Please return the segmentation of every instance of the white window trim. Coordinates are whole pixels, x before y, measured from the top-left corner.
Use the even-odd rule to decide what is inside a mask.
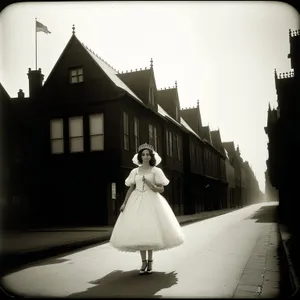
[[[134,118],[134,133],[135,147],[135,151],[138,152],[138,149],[140,141],[140,130],[139,132],[140,128],[139,119],[135,117]]]
[[[84,82],[84,80],[83,67],[79,67],[77,68],[70,68],[69,71],[69,83],[71,84],[75,84]],[[73,81],[73,78],[76,78],[76,81]],[[76,72],[76,74],[74,75],[71,73]]]
[[[50,120],[50,131],[51,149],[51,154],[55,155],[62,154],[63,154],[65,149],[64,148],[64,126],[63,119],[61,118],[55,118]],[[52,130],[53,130],[52,123],[59,121],[61,122],[61,127],[62,135],[59,137],[53,137]],[[57,142],[55,141],[60,141],[62,144],[61,149],[62,147],[62,151],[58,152],[53,152],[53,142]]]
[[[173,156],[173,136],[171,131],[166,130],[167,142],[167,155],[172,156]]]
[[[74,117],[69,117],[69,149],[70,153],[79,153],[84,152],[84,140],[83,123],[83,117],[81,116],[72,116]],[[81,122],[81,134],[71,135],[71,124],[73,120],[80,120]],[[76,150],[72,149],[72,140],[78,140],[78,138],[81,142],[81,146],[82,146],[80,150]]]
[[[129,117],[127,113],[125,112],[123,112],[123,142],[124,150],[129,151],[130,149],[129,132]],[[127,144],[128,148],[126,148],[126,144],[125,139],[127,140]],[[127,122],[124,121],[127,120]]]
[[[157,127],[155,126],[153,126],[153,133],[154,145],[153,145],[156,152],[158,151],[158,142],[157,131]]]
[[[89,115],[89,133],[90,151],[93,152],[100,151],[104,151],[104,114],[102,113],[95,113]],[[97,116],[101,118],[101,122],[102,132],[100,129],[99,132],[93,133],[91,132],[92,124],[91,125],[92,119],[93,117],[97,117]],[[92,139],[96,137],[99,137],[101,141],[102,138],[102,148],[98,149],[92,149]]]

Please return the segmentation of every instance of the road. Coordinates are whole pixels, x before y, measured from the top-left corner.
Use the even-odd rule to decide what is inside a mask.
[[[275,216],[276,202],[257,204],[216,217],[182,227],[186,238],[184,245],[173,249],[154,253],[153,274],[141,276],[137,274],[140,266],[140,257],[138,253],[125,253],[115,250],[107,243],[91,247],[71,254],[58,256],[29,265],[23,269],[7,275],[2,280],[5,288],[15,294],[25,296],[88,298],[93,297],[150,297],[154,298],[167,297],[213,297],[230,298],[234,296],[248,262],[259,240],[270,231],[271,225],[276,226]],[[269,208],[267,216],[257,212]]]

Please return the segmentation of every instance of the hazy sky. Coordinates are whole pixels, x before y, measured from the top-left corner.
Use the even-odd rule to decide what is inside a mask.
[[[257,177],[262,191],[264,191],[264,172],[266,168],[267,150],[267,137],[263,129],[266,124],[268,103],[273,106],[277,105],[274,75],[274,67],[280,72],[290,71],[290,62],[287,58],[289,51],[289,29],[299,29],[299,14],[294,8],[284,3],[276,2],[186,2],[108,2],[17,3],[6,8],[0,15],[0,80],[12,98],[16,97],[18,90],[22,89],[28,97],[28,67],[35,68],[35,18],[48,27],[52,34],[38,33],[38,68],[41,68],[46,79],[72,34],[72,25],[75,24],[77,38],[119,71],[150,67],[150,59],[153,58],[157,88],[172,87],[177,79],[181,107],[195,106],[199,98],[203,125],[209,124],[211,129],[220,129],[223,142],[233,140],[239,146],[243,158],[249,161]]]

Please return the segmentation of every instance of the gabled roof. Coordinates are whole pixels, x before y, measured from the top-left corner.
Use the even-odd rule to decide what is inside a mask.
[[[226,149],[225,147],[224,149],[225,155],[228,160],[229,160],[229,155],[227,150]]]
[[[196,134],[198,133],[194,132],[192,128],[185,122],[183,118],[180,117],[180,123],[179,123],[174,119],[159,105],[158,106],[158,113],[164,117],[170,120],[176,124],[177,125],[184,128],[184,129],[193,134],[201,141],[201,138]]]
[[[212,145],[213,145],[211,137],[210,130],[209,126],[204,126],[203,128],[202,126],[203,135],[203,139],[209,141],[207,142],[211,144]]]
[[[236,156],[236,152],[234,144],[234,142],[224,142],[222,143],[228,154],[228,155],[230,158]]]
[[[151,74],[151,69],[147,69],[127,72],[125,73],[118,73],[117,75],[126,85],[130,87],[139,98],[143,100],[144,103],[148,103],[149,93],[149,89]]]
[[[159,104],[158,106],[158,113],[163,116],[167,118],[168,119],[169,119],[177,125],[181,127],[181,124],[179,123],[168,114]]]
[[[188,125],[182,117],[180,117],[180,120],[183,127],[185,128],[190,132],[195,135],[198,139],[202,141],[201,137]]]
[[[215,147],[219,147],[220,145],[219,132],[218,130],[214,130],[210,132],[212,142]]]
[[[3,114],[6,114],[7,112],[8,109],[9,111],[12,107],[12,102],[10,97],[8,93],[5,89],[1,83],[0,84],[0,115],[2,115],[0,118],[0,122],[2,122],[2,118]],[[3,120],[5,118],[4,116]],[[1,131],[1,127],[0,129]]]
[[[222,144],[220,132],[219,130],[214,130],[216,131],[211,131],[210,133],[212,141],[213,144],[215,148],[223,154],[226,155],[224,149],[223,145]]]
[[[46,85],[51,77],[51,76],[59,62],[63,57],[65,53],[73,42],[77,43],[82,46],[82,50],[83,48],[89,56],[90,55],[93,60],[112,82],[119,88],[130,95],[136,100],[139,102],[142,102],[140,98],[121,80],[119,79],[117,75],[117,71],[110,66],[102,59],[97,55],[89,49],[81,42],[79,40],[76,36],[77,35],[73,34],[64,49],[60,56],[55,65],[52,69],[44,84],[44,86]]]
[[[101,59],[101,58],[94,53],[85,46],[82,44],[84,48],[99,66],[111,80],[114,84],[128,93],[132,96],[137,100],[141,102],[143,101],[118,77],[118,72]]]
[[[199,102],[198,102],[196,107],[181,109],[180,112],[181,117],[185,120],[194,131],[203,139],[204,137],[202,130],[202,123],[200,111],[199,106]]]
[[[9,99],[11,98],[8,93],[0,81],[0,92],[2,92],[5,97]]]
[[[178,94],[177,87],[172,87],[174,88],[162,89],[157,91],[158,97],[158,103],[163,109],[167,111],[173,115],[173,118],[175,118],[175,108],[174,104],[177,105],[179,114],[180,109],[180,104]],[[179,120],[177,121],[180,121],[180,115],[179,115],[178,116]],[[175,100],[175,104],[174,102]]]
[[[168,101],[170,99],[172,99],[177,98],[178,100],[178,95],[177,88],[175,87],[171,87],[173,88],[167,88],[158,90],[158,92],[160,96],[160,100],[161,102]]]

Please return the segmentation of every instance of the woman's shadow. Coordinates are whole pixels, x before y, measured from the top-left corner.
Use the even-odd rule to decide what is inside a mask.
[[[83,292],[75,293],[68,296],[68,298],[89,298],[112,297],[117,297],[122,298],[126,297],[149,298],[161,298],[161,295],[155,295],[157,292],[163,289],[168,288],[176,284],[178,280],[175,272],[166,273],[162,272],[154,272],[150,274],[139,275],[138,270],[125,271],[115,270],[102,278],[88,283],[95,285]]]

